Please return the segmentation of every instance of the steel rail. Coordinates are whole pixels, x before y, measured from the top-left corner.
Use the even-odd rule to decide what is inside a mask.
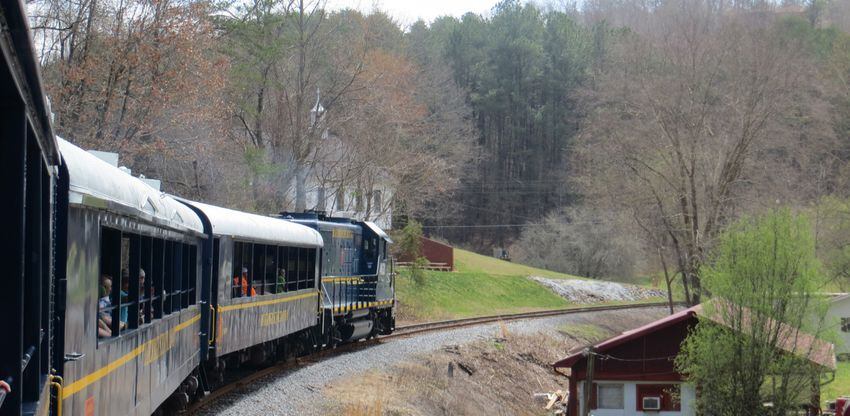
[[[510,321],[526,319],[534,319],[553,316],[600,311],[606,311],[670,306],[668,302],[649,302],[645,303],[590,306],[527,312],[458,319],[397,326],[393,334],[380,337],[380,340],[395,337],[401,337],[425,332],[436,331],[503,321]],[[679,306],[683,303],[677,302],[674,306]]]
[[[293,369],[306,365],[320,362],[325,359],[366,348],[380,343],[398,338],[404,338],[428,332],[433,332],[486,324],[527,319],[536,319],[555,316],[584,313],[648,308],[669,306],[668,302],[649,302],[647,303],[608,305],[589,306],[527,312],[448,320],[397,326],[392,334],[345,344],[331,349],[324,349],[305,356],[274,364],[228,383],[214,390],[198,401],[190,405],[186,412],[190,414],[194,414],[223,396],[267,376]],[[682,305],[678,301],[675,306]]]

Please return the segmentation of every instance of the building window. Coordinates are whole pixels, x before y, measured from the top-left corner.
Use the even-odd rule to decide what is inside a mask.
[[[841,332],[850,332],[850,317],[842,317],[841,320]]]
[[[597,387],[597,409],[624,409],[624,388],[623,384],[599,384]]]

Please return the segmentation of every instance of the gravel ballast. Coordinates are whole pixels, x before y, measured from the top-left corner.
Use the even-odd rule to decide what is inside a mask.
[[[613,282],[572,279],[554,279],[532,276],[531,279],[545,286],[560,296],[574,303],[587,304],[615,301],[635,301],[664,296],[665,292],[655,289],[650,289],[632,285]]]
[[[326,406],[323,390],[327,384],[339,379],[353,377],[369,370],[387,370],[393,366],[450,345],[457,345],[498,336],[501,330],[500,324],[488,324],[440,332],[426,333],[408,338],[394,339],[335,357],[331,357],[299,368],[262,379],[223,397],[201,410],[198,414],[207,415],[217,414],[226,415],[321,415]],[[640,313],[636,314],[634,309],[597,312],[588,312],[552,317],[509,322],[504,324],[511,333],[532,334],[542,332],[555,335],[559,326],[570,323],[589,323],[607,328],[615,333],[661,318],[667,314],[667,309],[659,307],[639,308]]]

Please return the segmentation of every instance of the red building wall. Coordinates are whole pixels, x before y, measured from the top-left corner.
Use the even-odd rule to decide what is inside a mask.
[[[676,371],[674,362],[675,356],[679,354],[681,343],[685,338],[690,327],[695,324],[695,319],[682,321],[671,326],[654,331],[600,353],[594,359],[594,380],[606,380],[676,382],[683,381],[684,377]],[[578,382],[586,379],[587,360],[583,359],[572,365],[569,380],[571,414],[577,414]]]
[[[454,271],[453,247],[422,236],[421,241],[421,254],[431,263],[444,263]],[[400,256],[399,261],[408,262],[414,260],[405,256]]]

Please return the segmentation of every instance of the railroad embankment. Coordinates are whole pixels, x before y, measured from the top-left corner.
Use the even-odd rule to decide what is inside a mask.
[[[323,390],[327,400],[322,411],[351,416],[381,415],[490,414],[497,408],[499,414],[524,415],[537,415],[545,413],[539,402],[535,401],[534,394],[565,390],[567,379],[552,372],[551,363],[565,356],[571,349],[641,325],[666,315],[665,308],[645,309],[639,315],[629,311],[610,311],[488,326],[486,331],[477,330],[475,340],[459,338],[456,343],[444,344],[430,353],[413,355],[409,360],[384,368],[375,369],[350,377],[336,379]]]
[[[456,271],[451,272],[425,271],[425,277],[419,284],[410,278],[410,272],[402,268],[397,283],[397,297],[399,304],[396,317],[400,323],[406,323],[520,312],[559,308],[582,304],[660,300],[664,292],[638,286],[593,280],[505,261],[459,249],[454,250]]]

